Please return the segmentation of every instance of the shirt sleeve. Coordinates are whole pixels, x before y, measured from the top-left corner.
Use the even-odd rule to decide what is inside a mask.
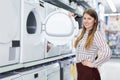
[[[99,53],[99,55],[97,59],[93,62],[94,66],[94,67],[98,67],[99,66],[103,63],[109,60],[111,56],[111,54],[112,54],[110,49],[106,41],[103,37],[99,31],[96,31],[95,35],[94,36],[95,43],[98,49]]]

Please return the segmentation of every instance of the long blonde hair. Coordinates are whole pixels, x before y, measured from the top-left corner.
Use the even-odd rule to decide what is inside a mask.
[[[96,22],[94,23],[93,28],[89,31],[87,39],[85,44],[85,48],[86,50],[90,49],[93,44],[94,36],[95,31],[97,30],[98,20],[98,16],[96,12],[97,11],[95,11],[92,9],[88,9],[83,13],[83,17],[85,13],[89,14],[90,16],[94,18]],[[86,31],[86,29],[84,25],[83,27],[82,32],[75,41],[74,47],[76,48],[79,42],[83,37]]]

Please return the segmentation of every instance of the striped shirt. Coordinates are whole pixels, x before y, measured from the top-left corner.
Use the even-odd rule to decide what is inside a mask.
[[[94,65],[94,67],[98,67],[99,66],[103,63],[110,59],[111,55],[111,51],[106,41],[101,34],[100,31],[96,31],[94,35],[94,38],[92,47],[88,50],[86,50],[84,46],[89,32],[87,30],[86,32],[81,40],[80,40],[76,49],[76,56],[77,62],[79,62],[83,61],[83,60],[92,62]],[[98,58],[96,59],[95,59],[98,54],[99,54]]]

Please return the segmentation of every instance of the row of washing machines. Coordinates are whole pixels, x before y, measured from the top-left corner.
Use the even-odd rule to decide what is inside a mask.
[[[64,61],[49,63],[51,64],[47,64],[43,66],[30,67],[30,68],[19,70],[21,69],[11,72],[9,72],[5,74],[0,74],[0,80],[77,80],[75,73],[76,69],[75,66],[74,61],[73,59],[75,58],[70,58],[72,59],[68,59],[63,62]]]
[[[58,63],[54,63],[54,64],[43,66],[38,68],[34,68],[29,70],[30,69],[21,70],[14,72],[9,73],[8,75],[4,75],[4,73],[1,77],[0,80],[60,80],[60,68]]]
[[[1,1],[0,2],[0,11],[1,9],[0,16],[0,22],[1,20],[0,27],[1,27],[0,32],[0,67],[18,63],[25,63],[29,62],[43,59],[55,56],[72,53],[72,49],[73,41],[75,34],[77,34],[76,30],[77,30],[78,25],[74,20],[74,19],[68,16],[68,14],[69,12],[63,9],[57,7],[48,3],[43,2],[45,1],[39,0],[3,0]]]

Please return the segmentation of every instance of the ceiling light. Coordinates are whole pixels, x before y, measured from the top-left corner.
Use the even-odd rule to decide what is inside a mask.
[[[112,0],[106,0],[112,11],[112,12],[116,12],[116,8],[115,5],[114,5]]]

